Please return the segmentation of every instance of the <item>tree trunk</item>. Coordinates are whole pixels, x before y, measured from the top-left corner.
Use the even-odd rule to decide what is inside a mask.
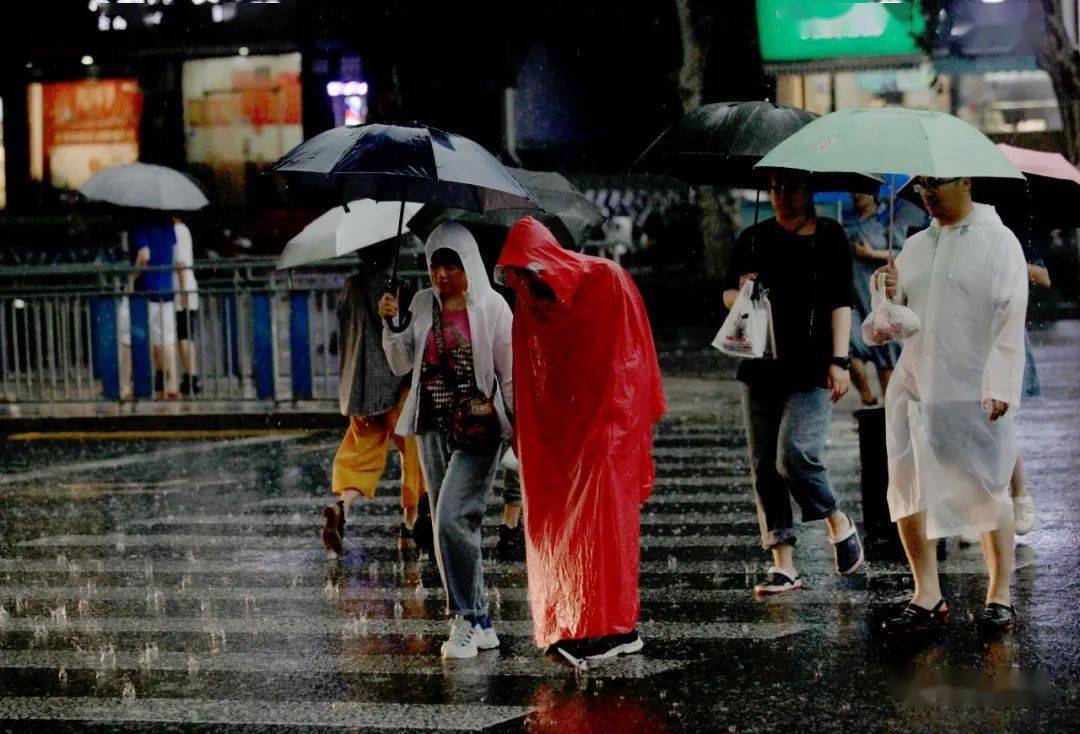
[[[679,90],[684,112],[688,113],[702,104],[705,71],[709,50],[712,26],[713,4],[710,0],[675,0],[682,50],[682,64],[679,75]],[[696,191],[696,201],[699,212],[699,226],[704,250],[706,271],[711,278],[721,278],[728,263],[733,242],[729,228],[724,226],[724,214],[719,196],[720,192],[713,186],[697,186]]]
[[[1080,162],[1080,54],[1067,33],[1064,22],[1062,0],[1042,0],[1046,27],[1046,42],[1039,55],[1039,64],[1050,76],[1057,99],[1062,119],[1066,158],[1075,164]]]

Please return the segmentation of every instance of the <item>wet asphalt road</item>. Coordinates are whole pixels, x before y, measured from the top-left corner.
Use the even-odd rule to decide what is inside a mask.
[[[946,633],[936,640],[897,644],[880,640],[875,626],[911,589],[903,560],[877,556],[854,579],[836,580],[823,526],[801,527],[797,559],[809,588],[785,598],[759,603],[749,591],[768,565],[757,540],[735,382],[671,377],[667,383],[672,410],[657,433],[657,491],[643,509],[642,626],[646,654],[576,673],[542,658],[531,644],[523,564],[489,560],[486,576],[502,650],[445,665],[437,655],[445,630],[437,571],[426,562],[400,558],[394,535],[398,513],[393,481],[384,482],[376,501],[356,504],[344,558],[329,559],[316,538],[337,435],[325,432],[172,439],[4,441],[0,480],[0,731],[152,728],[162,730],[313,728],[586,732],[591,731],[1023,731],[1075,730],[1080,689],[1080,584],[1077,580],[1080,453],[1080,323],[1060,323],[1035,338],[1044,396],[1023,406],[1018,425],[1039,517],[1036,529],[1019,547],[1014,597],[1023,623],[1002,640],[978,640],[972,626],[986,587],[980,550],[947,544],[942,581],[955,615]],[[860,519],[857,440],[849,398],[834,416],[827,460],[846,507]],[[493,496],[487,526],[489,555],[496,537],[500,504]]]

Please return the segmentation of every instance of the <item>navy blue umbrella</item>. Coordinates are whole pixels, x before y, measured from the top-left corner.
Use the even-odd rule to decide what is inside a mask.
[[[417,123],[395,124],[371,123],[363,125],[338,127],[322,133],[300,144],[272,165],[271,169],[300,186],[326,190],[347,209],[347,201],[355,199],[392,200],[402,202],[398,231],[399,247],[403,225],[405,202],[428,203],[477,212],[505,208],[534,210],[540,208],[530,194],[492,154],[470,139]],[[390,325],[393,330],[404,330],[408,323],[407,312],[398,326]],[[395,256],[392,278],[397,279],[397,260]]]

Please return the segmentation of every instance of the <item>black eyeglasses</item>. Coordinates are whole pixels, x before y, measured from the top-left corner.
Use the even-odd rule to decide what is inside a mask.
[[[794,192],[807,187],[809,185],[804,181],[797,182],[788,182],[774,183],[770,185],[770,190],[775,193],[782,194],[789,192]]]
[[[931,191],[939,189],[944,186],[955,182],[961,180],[962,177],[943,178],[934,178],[930,177],[917,179],[912,188],[915,192],[920,194],[926,191]]]

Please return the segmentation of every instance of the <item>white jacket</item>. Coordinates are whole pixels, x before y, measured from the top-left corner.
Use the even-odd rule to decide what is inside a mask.
[[[447,222],[435,229],[428,238],[425,248],[428,261],[435,250],[447,248],[456,252],[461,260],[468,279],[466,305],[471,333],[474,373],[477,385],[484,394],[493,400],[504,438],[512,438],[513,378],[511,335],[513,315],[505,299],[493,289],[474,238],[464,226],[455,222]],[[433,322],[432,309],[434,289],[428,288],[418,292],[413,299],[410,309],[412,320],[409,328],[401,334],[394,334],[384,323],[382,343],[392,371],[399,376],[411,375],[411,389],[396,427],[396,434],[403,436],[416,435],[419,409],[420,377],[425,345]]]
[[[929,538],[994,530],[1011,510],[1008,487],[1018,452],[1012,421],[1020,402],[1024,364],[1024,329],[1027,301],[1026,265],[1021,246],[991,206],[976,204],[973,212],[957,225],[943,226],[935,219],[929,228],[911,237],[895,260],[899,275],[899,301],[913,309],[921,319],[922,331],[906,340],[886,396],[887,443],[890,479],[888,497],[893,520],[926,509]],[[992,423],[980,405],[985,398],[1008,402],[1009,413]]]

